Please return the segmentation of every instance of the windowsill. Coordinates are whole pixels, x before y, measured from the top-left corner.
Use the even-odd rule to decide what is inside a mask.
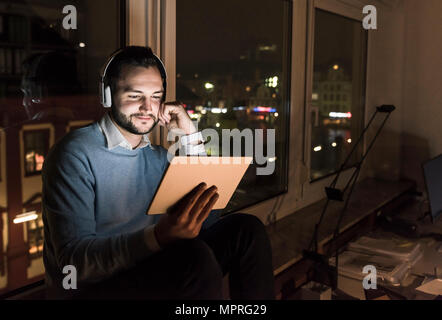
[[[273,252],[273,263],[274,275],[276,276],[301,260],[303,250],[307,249],[310,243],[317,222],[318,222],[326,200],[324,199],[279,220],[273,224],[267,226],[267,230],[270,238]],[[376,212],[384,206],[405,193],[414,190],[416,184],[411,181],[386,181],[371,179],[366,179],[356,185],[347,212],[342,220],[339,233],[341,234],[371,214]],[[343,204],[344,203],[331,201],[320,227],[318,237],[318,247],[320,248],[329,242],[332,238],[339,214]]]

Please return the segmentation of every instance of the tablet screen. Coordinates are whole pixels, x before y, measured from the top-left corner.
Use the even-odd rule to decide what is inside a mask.
[[[202,182],[206,183],[208,187],[215,185],[218,189],[219,198],[212,209],[222,209],[226,207],[248,167],[252,161],[253,157],[204,157],[198,156],[182,157],[178,156],[173,158],[165,172],[161,182],[147,211],[147,214],[160,214],[164,213],[172,206]]]

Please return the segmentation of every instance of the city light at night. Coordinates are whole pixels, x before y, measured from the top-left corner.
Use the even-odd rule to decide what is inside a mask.
[[[277,109],[269,107],[265,107],[259,106],[260,107],[256,107],[252,110],[255,112],[265,112],[269,113],[269,112],[273,113],[277,111],[275,110]]]
[[[22,214],[16,215],[16,216],[13,221],[14,224],[17,224],[25,222],[34,220],[38,218],[38,216],[36,213],[36,211],[30,211],[32,212],[27,212]]]
[[[223,113],[227,113],[227,108],[213,108],[212,107],[211,112],[216,114]]]
[[[352,116],[351,112],[341,113],[343,112],[330,112],[329,115],[330,118],[351,118]]]
[[[214,85],[212,83],[206,82],[205,85],[204,85],[207,90],[210,90],[214,88]]]
[[[278,85],[278,77],[276,76],[268,78],[265,81],[266,86],[269,87],[276,88]]]

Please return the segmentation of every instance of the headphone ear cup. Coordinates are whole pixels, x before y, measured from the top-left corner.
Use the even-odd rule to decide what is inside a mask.
[[[106,86],[104,90],[104,104],[103,102],[104,107],[111,107],[112,105],[112,99],[111,90],[110,86]]]

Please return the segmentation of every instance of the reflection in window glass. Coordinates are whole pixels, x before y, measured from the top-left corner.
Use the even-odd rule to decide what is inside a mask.
[[[47,154],[49,147],[49,130],[38,130],[33,131],[25,131],[24,134],[25,174],[30,175],[36,174],[41,172],[43,165],[44,160]]]
[[[0,0],[0,128],[3,132],[5,156],[0,164],[7,174],[7,184],[1,185],[5,188],[0,197],[0,213],[8,216],[1,225],[0,236],[0,294],[11,291],[21,286],[43,279],[44,271],[41,255],[43,239],[41,213],[41,172],[45,158],[50,148],[50,131],[55,143],[68,132],[70,123],[88,123],[98,120],[104,112],[98,98],[98,81],[101,67],[109,55],[124,43],[124,29],[120,24],[124,2],[117,0],[25,0]],[[75,6],[77,14],[76,29],[66,29],[62,23],[66,15],[62,11],[67,4]],[[37,211],[38,219],[12,225],[16,214]],[[29,129],[33,127],[46,129]],[[11,274],[8,270],[15,270]]]
[[[334,173],[339,169],[357,138],[362,130],[364,111],[366,67],[367,31],[363,30],[362,24],[358,21],[317,9],[315,13],[315,28],[313,89],[312,95],[323,99],[312,99],[312,108],[319,110],[318,121],[313,124],[311,135],[311,179],[314,180]],[[359,149],[351,160],[350,164],[354,163],[361,157],[362,149]]]
[[[41,213],[39,213],[36,219],[31,221],[27,222],[27,233],[29,250],[30,258],[35,259],[41,257],[43,253],[43,244],[44,240],[43,235],[44,235],[43,226],[43,222]]]
[[[289,49],[288,50],[291,11],[287,1],[262,0],[224,1],[218,2],[198,0],[194,1],[177,1],[177,45],[176,52],[177,70],[176,93],[177,99],[184,102],[190,115],[199,122],[199,129],[211,128],[217,131],[219,136],[219,148],[207,149],[208,153],[213,156],[231,156],[222,151],[222,129],[237,130],[251,129],[256,133],[255,129],[263,129],[265,137],[267,129],[275,129],[275,156],[266,158],[264,164],[259,164],[255,157],[254,164],[250,166],[224,213],[232,211],[271,197],[285,191],[286,187],[287,166],[285,162],[288,154],[286,144],[288,140],[288,129],[286,123],[288,118],[287,105],[288,101]],[[257,167],[264,167],[273,162],[275,169],[272,175],[256,175]],[[244,149],[250,147],[243,141],[241,155],[248,155]],[[264,152],[268,149],[264,139]]]

